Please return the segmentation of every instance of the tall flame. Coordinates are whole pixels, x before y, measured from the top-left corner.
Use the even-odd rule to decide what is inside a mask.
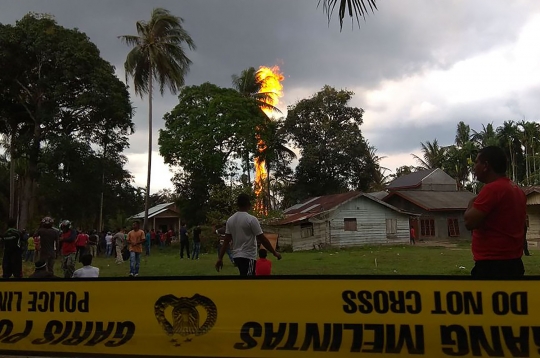
[[[256,81],[262,85],[258,94],[265,94],[263,100],[268,106],[261,105],[261,108],[268,117],[272,119],[272,115],[279,102],[279,98],[283,97],[283,87],[281,83],[284,78],[278,66],[270,67],[261,66],[256,74]],[[266,215],[269,207],[265,205],[264,190],[268,174],[265,161],[261,158],[255,158],[255,192],[257,199],[255,207],[256,211],[260,214]],[[263,153],[267,148],[266,143],[261,138],[259,133],[255,133],[258,141],[258,149],[259,153]]]

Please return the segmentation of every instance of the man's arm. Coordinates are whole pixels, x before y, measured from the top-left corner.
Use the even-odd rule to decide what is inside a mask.
[[[219,254],[218,259],[219,260],[221,261],[229,248],[230,244],[230,243],[232,240],[232,235],[230,234],[226,234],[224,240],[224,242],[222,246]]]
[[[464,215],[465,227],[469,230],[477,229],[481,224],[484,220],[487,215],[488,214],[474,207],[474,202],[477,197],[473,197],[469,202],[466,210]]]
[[[281,254],[274,249],[270,242],[263,233],[257,236],[257,238],[258,242],[264,246],[267,251],[271,252],[274,256],[278,258],[278,260],[281,259]]]

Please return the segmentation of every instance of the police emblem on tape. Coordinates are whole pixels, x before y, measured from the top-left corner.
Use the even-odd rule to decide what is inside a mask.
[[[175,346],[182,346],[174,336],[177,335],[184,339],[184,342],[190,342],[194,337],[203,335],[209,332],[213,327],[217,320],[217,308],[212,300],[202,295],[196,294],[190,298],[186,297],[178,297],[171,294],[160,297],[156,302],[154,308],[157,321],[168,336],[172,337],[171,342],[175,343]],[[172,322],[167,318],[165,312],[170,307],[172,307]],[[206,318],[202,326],[200,321],[202,312],[206,313]]]

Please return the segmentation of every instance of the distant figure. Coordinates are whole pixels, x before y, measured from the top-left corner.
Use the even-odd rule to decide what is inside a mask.
[[[243,193],[238,196],[237,201],[238,211],[227,220],[224,244],[221,249],[215,267],[218,272],[222,269],[223,265],[222,259],[232,241],[232,256],[241,276],[255,276],[258,241],[277,258],[281,260],[281,254],[275,250],[264,234],[257,218],[247,213],[251,208],[251,204],[249,195]]]
[[[61,222],[60,228],[62,232],[60,241],[62,245],[61,244],[62,264],[62,268],[64,271],[64,278],[71,278],[75,269],[76,261],[75,259],[77,250],[76,245],[77,231],[72,227],[72,223],[68,220],[65,220]]]
[[[416,235],[414,227],[411,224],[410,229],[410,244],[416,245],[415,244]]]
[[[193,249],[192,258],[190,259],[195,260],[193,259],[199,260],[200,249],[201,245],[201,230],[200,226],[196,226],[194,230],[193,231]]]
[[[114,242],[116,251],[116,262],[117,264],[121,264],[124,262],[122,252],[125,246],[125,237],[124,230],[122,229],[117,229],[117,232],[113,237]]]
[[[56,257],[56,247],[60,244],[58,243],[59,237],[59,232],[52,227],[53,223],[53,219],[50,217],[46,217],[42,219],[41,226],[38,230],[37,234],[40,238],[40,260],[45,260],[47,264],[47,269],[50,273],[54,273],[54,265]]]
[[[97,232],[94,230],[89,237],[88,242],[89,253],[94,257],[98,256],[97,255],[97,251],[99,239]]]
[[[39,236],[37,232],[35,232],[33,236],[35,249],[34,256],[34,263],[41,259],[40,256],[41,245],[41,241]]]
[[[184,248],[186,251],[188,260],[190,257],[189,242],[188,233],[185,222],[181,227],[180,232],[180,256],[182,260],[183,258],[184,252]]]
[[[33,235],[29,237],[27,241],[27,249],[25,257],[25,262],[31,261],[29,262],[34,262],[35,250],[35,244],[34,237]]]
[[[23,251],[22,246],[22,234],[16,227],[16,220],[11,217],[8,221],[8,229],[1,239],[4,243],[4,251],[2,265],[2,271],[3,269],[2,277],[6,279],[11,277],[18,278],[22,278],[22,255]]]
[[[218,258],[220,253],[221,249],[224,244],[226,227],[226,223],[223,223],[221,227],[219,227],[216,231],[216,235],[218,235],[218,244],[217,248]],[[229,245],[226,252],[231,262],[234,266],[236,266],[233,259],[230,247]]]
[[[479,279],[511,279],[523,277],[525,271],[522,259],[526,220],[526,198],[524,192],[506,176],[507,160],[505,153],[500,147],[489,146],[480,150],[477,156],[474,167],[474,174],[480,182],[485,183],[478,196],[470,200],[468,207],[464,215],[466,229],[472,230],[472,251],[475,261],[475,265],[471,272],[472,277]]]
[[[79,230],[79,233],[76,240],[76,255],[75,260],[79,262],[81,262],[82,256],[83,255],[85,254],[86,248],[88,244],[88,235],[85,233]]]
[[[531,255],[528,248],[528,244],[526,236],[528,228],[526,224],[525,226],[525,232],[524,236],[523,251],[525,256],[529,256]]]
[[[133,277],[137,277],[139,275],[140,261],[140,256],[142,252],[142,246],[145,240],[145,235],[144,231],[140,229],[140,224],[137,220],[132,225],[133,229],[128,233],[127,241],[129,246],[130,256],[130,272],[129,276]]]
[[[113,237],[111,232],[107,232],[106,236],[105,234],[106,251],[106,257],[110,257],[112,254],[112,247],[113,245],[112,240],[113,242],[112,237]]]
[[[99,277],[99,268],[91,266],[93,258],[91,254],[84,254],[81,259],[81,261],[83,265],[83,267],[79,269],[74,272],[72,277],[75,278],[95,278]]]
[[[271,261],[267,259],[267,251],[264,249],[260,249],[259,252],[259,258],[256,263],[256,276],[266,276],[271,275],[272,266],[272,262]]]
[[[35,262],[35,271],[28,277],[31,278],[36,278],[40,279],[47,278],[58,278],[52,272],[48,271],[47,266],[47,262],[44,260],[40,260]]]
[[[151,244],[151,235],[149,230],[146,230],[145,240],[145,256],[150,256]]]

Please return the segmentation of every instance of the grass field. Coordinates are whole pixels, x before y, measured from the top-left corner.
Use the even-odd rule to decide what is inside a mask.
[[[413,246],[406,245],[394,246],[373,246],[341,250],[337,249],[318,251],[311,251],[288,253],[283,253],[283,259],[279,261],[272,257],[274,275],[330,275],[335,274],[356,275],[469,275],[473,264],[469,243],[461,243],[453,247],[417,245]],[[167,247],[162,251],[157,248],[152,248],[151,256],[141,258],[140,276],[197,276],[220,275],[238,275],[237,271],[228,260],[224,258],[224,270],[218,274],[213,267],[217,257],[216,253],[202,254],[199,261],[193,261],[186,258],[180,259],[178,246]],[[92,264],[100,269],[100,277],[126,277],[129,273],[129,261],[118,266],[113,258],[97,257]],[[540,275],[540,252],[532,251],[533,256],[523,257],[527,275]],[[24,263],[25,278],[33,271],[33,263]],[[57,260],[55,267],[56,274],[62,277],[61,261]],[[82,266],[78,263],[77,268]]]

